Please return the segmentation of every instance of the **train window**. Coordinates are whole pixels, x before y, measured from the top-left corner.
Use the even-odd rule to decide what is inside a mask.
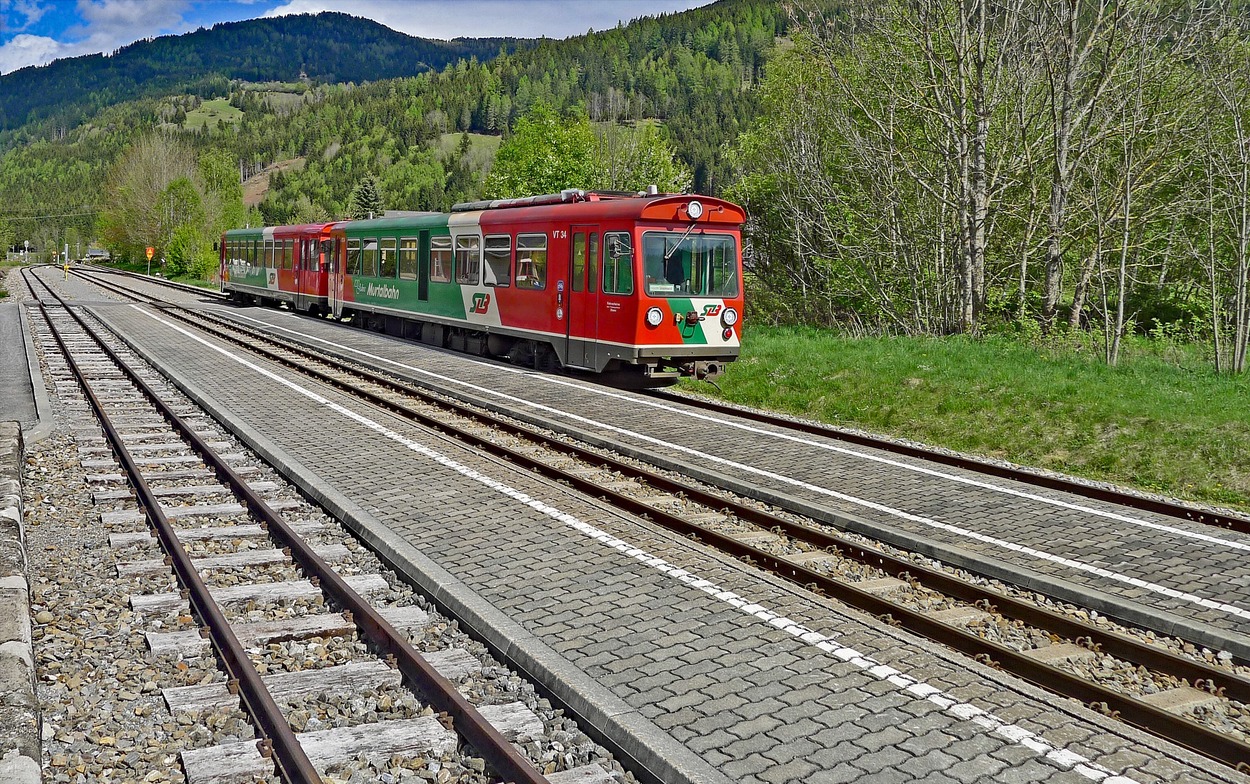
[[[418,268],[418,239],[401,239],[399,249],[399,278],[407,280],[416,280]]]
[[[346,275],[360,275],[362,254],[361,247],[361,240],[355,238],[347,239],[347,258]]]
[[[498,287],[508,287],[511,282],[511,237],[505,236],[489,236],[485,238],[485,284]]]
[[[264,266],[267,268],[276,268],[277,262],[275,251],[275,243],[273,239],[266,239],[264,242]]]
[[[317,268],[320,272],[329,272],[333,263],[335,249],[333,241],[324,240],[320,242],[319,265]]]
[[[470,235],[456,238],[456,282],[462,285],[478,285],[480,276],[481,252],[481,241],[479,237]]]
[[[547,234],[523,234],[517,236],[516,265],[516,284],[518,288],[540,290],[545,288],[547,265]]]
[[[371,240],[367,239],[362,241],[361,262],[361,275],[367,277],[377,277],[377,270],[378,242],[375,238]]]
[[[245,259],[249,266],[256,267],[256,249],[255,242],[251,240],[246,240],[244,243],[244,247]]]
[[[289,239],[282,242],[281,268],[285,270],[292,270],[294,265],[294,239]]]
[[[590,235],[586,289],[588,293],[594,293],[596,289],[597,269],[596,265],[599,249],[599,234],[593,231]]]
[[[450,282],[453,263],[452,241],[450,236],[432,236],[431,240],[430,255],[430,281],[435,282]]]
[[[574,232],[572,251],[572,277],[571,286],[573,292],[580,292],[583,287],[583,279],[585,275],[586,261],[586,235],[582,232]]]
[[[604,235],[603,279],[602,288],[603,293],[628,295],[633,293],[633,253],[631,237],[628,232],[611,232]]]
[[[379,277],[391,279],[396,278],[396,240],[392,238],[386,238],[381,240],[380,245],[380,264]]]
[[[646,232],[643,238],[643,251],[646,294],[657,297],[682,296],[734,297],[739,294],[736,241],[732,236],[720,234],[691,234],[679,232]]]

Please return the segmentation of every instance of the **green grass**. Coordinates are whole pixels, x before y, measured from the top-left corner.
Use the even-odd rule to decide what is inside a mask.
[[[482,171],[492,162],[502,140],[500,136],[469,133],[471,146],[469,155],[471,166],[474,170]],[[446,155],[453,153],[458,150],[462,133],[447,133],[440,136],[438,148],[441,154]]]
[[[215,128],[219,120],[223,120],[228,124],[237,124],[243,118],[243,112],[230,104],[226,98],[204,100],[199,107],[187,113],[184,129],[198,131],[206,125],[210,125]]]
[[[1202,501],[1250,509],[1250,376],[1218,376],[1197,351],[1172,350],[1167,357],[1140,351],[1114,369],[1083,352],[1044,350],[1006,338],[845,338],[814,330],[754,327],[745,335],[743,355],[717,382],[727,400],[969,452]],[[710,385],[690,383],[690,389],[718,395]]]

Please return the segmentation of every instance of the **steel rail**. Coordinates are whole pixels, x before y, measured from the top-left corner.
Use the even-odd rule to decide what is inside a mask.
[[[218,478],[228,485],[280,544],[289,549],[293,558],[305,572],[315,577],[324,593],[347,611],[364,636],[390,658],[407,681],[440,711],[451,717],[456,729],[501,777],[515,784],[547,784],[547,779],[496,729],[473,706],[450,681],[438,673],[376,609],[347,584],[345,580],[257,494],[243,478],[223,461],[216,467]],[[176,426],[197,451],[212,451],[205,440],[179,419]]]
[[[642,394],[676,404],[767,424],[784,429],[828,438],[859,446],[875,449],[999,478],[1072,494],[1165,516],[1250,534],[1250,519],[1236,515],[1208,510],[1169,500],[1145,497],[1112,488],[1094,486],[1058,476],[1049,476],[1019,467],[995,464],[978,458],[948,453],[837,428],[833,426],[782,417],[768,412],[736,407],[699,397],[680,396],[660,390],[641,390]]]
[[[1250,745],[1130,696],[1090,682],[995,643],[820,573],[606,488],[595,482],[554,468],[522,452],[514,450],[278,354],[216,330],[217,336],[391,411],[594,496],[604,497],[616,506],[763,567],[787,579],[820,592],[979,659],[1004,668],[1047,689],[1078,700],[1237,769],[1250,771]],[[798,524],[573,444],[553,441],[533,430],[434,396],[423,389],[368,370],[353,367],[347,372],[401,394],[412,395],[518,436],[539,442],[592,463],[597,463],[718,509],[728,509],[740,518],[823,548],[831,547],[853,559],[970,602],[978,603],[1041,628],[1056,631],[1128,661],[1211,686],[1236,700],[1250,698],[1250,681],[1235,675],[977,586],[909,561],[863,547],[851,541],[808,526]],[[315,351],[282,343],[256,329],[207,314],[186,315],[182,308],[170,305],[163,309],[204,330],[195,320],[211,321],[272,344],[281,345],[283,350],[327,364],[336,363]]]
[[[1145,497],[1113,488],[1099,487],[1056,476],[1047,476],[1021,467],[998,465],[978,458],[942,452],[866,434],[847,431],[828,425],[791,419],[762,411],[735,407],[698,397],[679,396],[666,391],[644,390],[643,394],[682,406],[690,407],[767,424],[784,429],[818,436],[962,469],[985,475],[1054,490],[1198,523],[1250,534],[1250,519],[1235,515],[1207,510],[1169,500]]]
[[[172,566],[194,609],[209,631],[209,636],[231,679],[238,684],[238,691],[244,705],[269,745],[262,753],[270,750],[285,780],[291,784],[321,784],[322,778],[312,764],[221,610],[213,599],[134,459],[53,321],[43,300],[39,299],[40,310],[58,346],[92,406],[106,436],[136,493],[139,503],[171,561]],[[133,382],[138,382],[146,395],[155,402],[152,391],[85,323],[47,284],[35,276],[87,334]],[[202,455],[210,467],[225,465],[216,454]],[[161,401],[156,407],[167,420],[174,415]]]
[[[71,272],[75,272],[77,267],[84,268],[104,274],[110,274],[133,278],[156,285],[183,291],[187,293],[200,294],[223,301],[227,299],[226,295],[221,292],[171,280],[153,277],[125,270],[115,269],[95,264],[85,262],[71,267]]]
[[[214,334],[319,381],[351,393],[376,406],[405,417],[592,496],[603,497],[617,507],[764,568],[784,578],[872,614],[887,618],[891,623],[1003,669],[1058,694],[1069,697],[1239,770],[1250,771],[1250,745],[1126,694],[1107,688],[904,606],[689,521],[585,478],[555,468],[537,459],[338,378],[219,331]],[[819,530],[785,520],[573,445],[552,441],[527,428],[469,411],[474,419],[594,463],[609,465],[614,469],[700,501],[715,508],[728,509],[748,520],[780,529],[813,544],[823,544],[854,555],[855,559],[902,577],[910,577],[937,590],[949,589],[957,598],[994,605],[999,612],[1046,629],[1061,630],[1073,639],[1090,641],[1095,649],[1180,677],[1190,678],[1199,686],[1205,682],[1235,698],[1250,697],[1250,681],[1218,669],[1016,600],[963,582],[935,570],[873,550]],[[376,373],[354,368],[349,372],[403,394],[426,394]],[[433,399],[439,405],[457,408],[461,405]],[[322,362],[327,360],[308,351],[308,356]],[[302,356],[303,348],[290,351]]]

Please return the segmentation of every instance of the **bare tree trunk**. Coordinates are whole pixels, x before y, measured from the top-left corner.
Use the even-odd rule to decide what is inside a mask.
[[[1131,237],[1132,159],[1132,138],[1125,140],[1125,173],[1122,210],[1122,228],[1117,291],[1117,304],[1112,346],[1107,359],[1108,364],[1114,366],[1118,363],[1125,322],[1125,303],[1128,287],[1128,258],[1130,250]]]
[[[1083,313],[1095,262],[1094,255],[1090,254],[1081,262],[1073,294],[1073,302],[1068,321],[1069,328],[1075,330],[1081,327],[1081,318]]]
[[[1218,279],[1215,240],[1215,219],[1214,186],[1212,174],[1209,167],[1207,173],[1207,268],[1209,276],[1213,343],[1215,369],[1217,373],[1223,372],[1223,357],[1221,343],[1222,325],[1220,315],[1220,307],[1218,293]],[[1212,164],[1208,160],[1207,167]]]
[[[1062,291],[1064,239],[1074,163],[1089,149],[1085,143],[1075,144],[1077,134],[1092,135],[1092,117],[1115,78],[1125,48],[1120,39],[1120,27],[1129,17],[1124,6],[1111,0],[1099,0],[1091,4],[1068,0],[1043,0],[1037,27],[1042,54],[1047,66],[1052,118],[1053,161],[1042,318],[1044,330],[1048,331],[1054,324]]]

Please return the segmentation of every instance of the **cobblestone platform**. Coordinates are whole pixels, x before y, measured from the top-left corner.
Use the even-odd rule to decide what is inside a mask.
[[[325,390],[313,391],[254,360],[236,361],[236,349],[215,350],[160,314],[138,307],[97,306],[92,309],[148,356],[170,367],[174,378],[300,485],[344,515],[396,565],[514,666],[534,679],[637,766],[647,780],[706,782],[1090,782],[1250,781],[1084,709],[742,566],[540,479]],[[590,400],[594,419],[613,418],[609,437],[625,442],[648,422],[671,416],[617,393],[510,371],[465,364],[463,359],[422,352],[442,374],[453,364],[496,375],[514,395],[540,398],[545,417]],[[684,420],[665,442],[728,456],[746,448],[784,455],[794,444],[770,444],[765,437],[702,433],[714,423]],[[422,349],[326,325],[333,335],[409,361]],[[307,332],[323,325],[269,313],[280,322]],[[834,469],[803,465],[791,454],[780,473]]]
[[[719,415],[683,409],[670,403],[573,379],[486,363],[322,321],[275,311],[226,309],[240,319],[277,325],[287,336],[367,362],[488,407],[510,406],[531,422],[732,487],[745,494],[785,504],[814,517],[1102,612],[1250,659],[1250,537],[1046,489],[1023,486],[961,470]]]

